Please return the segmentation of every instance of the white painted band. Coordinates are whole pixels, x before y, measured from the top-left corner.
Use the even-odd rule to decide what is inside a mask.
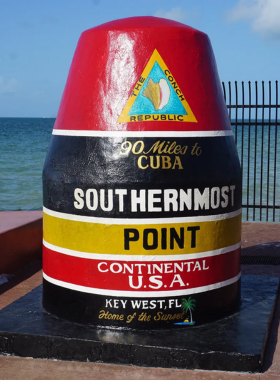
[[[83,216],[71,214],[63,213],[51,210],[43,206],[43,211],[48,215],[62,219],[84,222],[89,223],[104,224],[113,225],[139,225],[162,224],[166,224],[173,223],[171,224],[186,223],[201,222],[222,220],[229,219],[241,214],[242,208],[239,209],[233,212],[222,214],[203,216],[182,217],[166,218],[107,218],[88,216]]]
[[[95,137],[175,137],[214,137],[233,136],[232,130],[206,131],[134,131],[103,131],[81,130],[71,130],[53,129],[52,135],[74,136]]]
[[[215,256],[227,253],[233,251],[241,247],[241,242],[237,243],[237,244],[226,247],[220,249],[192,254],[170,255],[141,255],[137,256],[131,255],[123,255],[91,253],[72,250],[56,246],[47,242],[43,239],[43,245],[47,248],[56,252],[71,256],[76,257],[95,260],[116,261],[135,262],[133,261],[146,262],[161,261],[165,261],[171,262],[180,260],[187,260],[196,259]]]
[[[178,290],[166,291],[153,291],[149,292],[143,291],[128,291],[112,290],[108,290],[97,288],[93,288],[77,285],[54,279],[48,276],[44,272],[43,275],[44,279],[53,284],[62,287],[69,289],[86,293],[108,296],[115,296],[120,297],[120,296],[132,298],[138,297],[140,298],[163,297],[178,296],[182,295],[195,294],[204,292],[220,288],[234,283],[240,279],[241,271],[238,275],[228,280],[213,284],[205,286],[194,288]]]

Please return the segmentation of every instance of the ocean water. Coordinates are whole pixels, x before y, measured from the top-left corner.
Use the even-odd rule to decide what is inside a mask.
[[[50,141],[55,118],[0,118],[0,211],[31,210],[38,210],[42,209],[42,171],[46,155]]]
[[[0,118],[0,211],[29,210],[42,210],[42,171],[55,120],[54,118]],[[243,220],[259,220],[280,221],[280,210],[274,207],[273,204],[280,207],[280,168],[279,155],[277,151],[280,146],[280,134],[275,126],[246,126],[242,130],[238,128],[237,136],[237,148],[240,159],[243,164],[243,205],[272,205],[269,209],[263,209],[250,207],[243,209]],[[235,126],[233,132],[235,136]]]
[[[280,222],[280,152],[278,152],[280,144],[279,122],[276,126],[275,119],[272,125],[265,124],[261,125],[245,125],[241,129],[241,125],[233,126],[233,132],[235,139],[238,153],[242,168],[242,174],[243,190],[242,194],[243,216],[243,221],[247,220],[252,221],[259,221]],[[249,208],[244,206],[249,204]]]

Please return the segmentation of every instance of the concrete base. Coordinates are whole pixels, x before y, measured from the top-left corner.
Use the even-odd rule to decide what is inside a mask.
[[[55,317],[44,312],[41,306],[41,285],[26,295],[0,311],[0,353],[25,357],[97,362],[168,368],[197,369],[248,372],[261,372],[262,368],[265,348],[279,284],[279,279],[275,277],[255,276],[242,276],[242,304],[239,312],[229,317],[213,323],[198,327],[194,326],[162,331],[133,331],[114,329],[107,329],[75,324]]]

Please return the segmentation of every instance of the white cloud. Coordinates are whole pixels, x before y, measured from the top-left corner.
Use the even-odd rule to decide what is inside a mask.
[[[2,76],[0,76],[0,94],[11,94],[16,92],[19,87],[19,84],[17,80],[13,78],[14,79],[6,79]]]
[[[169,19],[174,20],[180,22],[185,22],[187,18],[187,12],[184,11],[179,7],[175,8],[173,8],[169,11],[162,10],[158,10],[154,15],[154,16]]]
[[[280,0],[239,0],[237,6],[230,11],[227,18],[229,22],[237,22],[241,20],[247,20],[251,23],[251,27],[254,32],[259,33],[262,37],[274,39],[280,39]]]

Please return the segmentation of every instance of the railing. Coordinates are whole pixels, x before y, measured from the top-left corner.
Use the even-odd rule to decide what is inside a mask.
[[[227,105],[233,131],[242,169],[243,193],[242,197],[243,217],[243,221],[257,221],[280,222],[280,169],[279,156],[277,149],[280,143],[279,129],[280,123],[279,116],[280,110],[280,106],[278,102],[278,81],[275,82],[275,88],[269,80],[268,87],[263,81],[260,87],[256,81],[254,85],[248,82],[248,87],[241,83],[241,91],[238,91],[238,85],[236,81],[233,90],[230,81],[227,86],[222,82],[225,100]]]

